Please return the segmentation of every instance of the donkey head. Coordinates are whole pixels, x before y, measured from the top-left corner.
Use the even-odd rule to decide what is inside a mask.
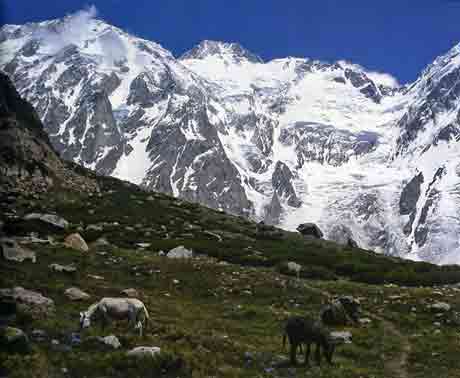
[[[89,312],[80,312],[80,329],[84,329],[90,327],[90,317],[88,313]]]

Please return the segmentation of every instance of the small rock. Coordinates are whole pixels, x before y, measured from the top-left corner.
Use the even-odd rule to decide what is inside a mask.
[[[60,230],[66,229],[69,225],[68,221],[67,221],[63,218],[53,214],[32,213],[27,215],[22,218],[27,221],[37,221],[49,226],[56,228]]]
[[[288,262],[287,262],[286,266],[289,272],[292,273],[296,274],[298,277],[302,269],[302,266],[296,262],[290,261]]]
[[[4,259],[9,261],[22,262],[29,259],[32,263],[36,263],[36,254],[32,251],[21,246],[13,239],[6,238],[2,238],[0,241],[0,249],[2,250],[2,254]]]
[[[121,295],[122,294],[128,297],[135,298],[139,297],[139,294],[137,290],[133,288],[129,288],[121,291]]]
[[[30,336],[33,341],[38,342],[45,342],[48,338],[46,331],[39,329],[35,329],[31,332]]]
[[[365,325],[369,324],[373,321],[369,318],[360,318],[358,321],[360,324]]]
[[[30,351],[30,345],[29,340],[27,336],[21,329],[12,327],[7,327],[0,329],[0,349],[9,353],[18,353],[25,354]]]
[[[66,289],[64,293],[66,297],[73,301],[75,301],[88,300],[91,296],[78,288],[74,287],[69,287],[71,288]]]
[[[142,249],[143,249],[147,248],[151,246],[151,243],[136,243],[136,246]]]
[[[104,277],[98,275],[88,274],[87,276],[90,278],[97,280],[104,280]]]
[[[76,233],[68,235],[65,239],[64,244],[68,247],[82,252],[86,252],[89,250],[88,246],[85,241],[81,236],[80,234]]]
[[[177,258],[188,259],[193,257],[193,251],[191,250],[186,249],[184,246],[179,246],[171,250],[167,253],[167,257],[170,258]]]
[[[114,335],[108,335],[110,336],[101,337],[100,340],[102,343],[106,345],[115,350],[115,349],[119,349],[121,346],[121,344],[117,337]]]
[[[94,247],[105,247],[110,246],[110,242],[105,238],[103,237],[101,237],[99,238],[91,244]]]
[[[443,302],[437,302],[429,306],[432,312],[447,312],[451,310],[451,306],[447,303]]]
[[[160,353],[161,351],[162,350],[158,347],[154,347],[140,346],[134,348],[127,352],[127,356],[142,357],[153,357]]]
[[[55,263],[51,264],[50,263],[49,267],[52,271],[59,272],[69,273],[73,273],[77,271],[77,268],[72,265],[62,265]]]
[[[337,344],[347,344],[352,343],[352,334],[348,331],[335,331],[330,333],[330,337],[333,342]]]
[[[86,231],[95,231],[99,232],[103,231],[103,227],[101,225],[91,224],[86,227]]]

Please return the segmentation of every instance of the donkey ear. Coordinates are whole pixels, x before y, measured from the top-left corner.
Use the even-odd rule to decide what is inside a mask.
[[[81,318],[82,317],[84,316],[84,313],[82,312],[79,313]]]

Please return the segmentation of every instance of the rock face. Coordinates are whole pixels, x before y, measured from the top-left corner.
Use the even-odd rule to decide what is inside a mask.
[[[38,194],[44,192],[57,183],[65,187],[73,187],[77,186],[89,190],[96,190],[97,186],[94,180],[82,176],[67,168],[65,163],[61,160],[52,146],[47,134],[44,129],[39,117],[32,106],[21,97],[8,77],[0,72],[0,188],[10,191]],[[57,227],[61,229],[62,221],[53,216],[45,215],[43,216],[35,216],[31,219],[21,219],[10,224],[6,223],[4,228],[7,233],[16,233],[21,231],[30,232],[40,232],[40,226],[51,226],[55,232]],[[24,227],[24,223],[29,226],[32,221],[34,227]]]
[[[6,238],[2,238],[0,241],[0,248],[2,251],[3,258],[10,261],[21,262],[29,259],[32,263],[36,263],[36,253],[19,245],[15,240]]]
[[[274,172],[272,176],[272,184],[276,194],[280,198],[286,198],[289,206],[296,207],[300,207],[301,203],[297,196],[292,184],[294,177],[291,171],[287,165],[280,161],[279,160],[276,164]]]
[[[460,205],[458,194],[460,156],[456,142],[460,136],[459,96],[460,44],[435,60],[413,84],[402,87],[385,83],[362,67],[344,62],[327,63],[310,59],[286,58],[266,62],[236,43],[204,41],[178,59],[158,44],[137,38],[100,20],[91,19],[73,34],[73,15],[63,19],[17,26],[7,25],[1,28],[0,49],[9,51],[0,57],[0,69],[7,73],[19,91],[37,109],[34,116],[24,119],[24,103],[17,94],[6,96],[0,102],[6,128],[0,127],[0,178],[4,181],[28,176],[51,186],[56,178],[48,174],[61,164],[54,152],[105,175],[112,175],[140,185],[224,211],[294,230],[298,219],[308,219],[321,225],[325,235],[344,239],[334,228],[339,220],[354,235],[345,243],[385,253],[444,263],[460,262],[460,223],[457,216]],[[49,139],[35,145],[34,137],[45,132]],[[4,77],[3,91],[12,92],[11,83]],[[56,39],[67,41],[57,48],[53,43]],[[1,165],[5,161],[11,161],[13,155],[15,164]],[[31,155],[27,164],[20,159]],[[24,125],[16,130],[13,125]]]
[[[15,301],[18,311],[26,313],[35,318],[45,318],[54,315],[55,309],[54,301],[44,296],[37,292],[25,289],[21,287],[17,287],[10,289],[0,289],[0,299],[10,299]]]
[[[300,224],[297,228],[297,231],[302,234],[305,238],[320,239],[324,236],[323,232],[320,229],[316,224],[312,223],[302,223],[304,224]]]
[[[354,248],[358,248],[358,244],[355,240],[352,231],[344,225],[340,224],[332,227],[328,232],[327,239],[335,242],[339,244]]]

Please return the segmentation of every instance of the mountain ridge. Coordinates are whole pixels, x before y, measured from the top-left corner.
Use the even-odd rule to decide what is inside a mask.
[[[456,139],[459,133],[457,91],[458,45],[437,60],[411,85],[391,88],[371,79],[372,74],[359,66],[342,62],[329,63],[299,58],[276,59],[263,63],[237,44],[206,41],[196,47],[196,55],[186,53],[178,59],[158,44],[134,37],[102,21],[90,19],[88,25],[68,34],[71,39],[49,38],[49,22],[0,29],[0,49],[9,51],[1,58],[0,67],[10,75],[21,93],[32,102],[44,123],[53,145],[66,158],[102,173],[126,179],[152,190],[157,190],[226,211],[273,223],[289,229],[306,220],[318,223],[329,238],[335,237],[337,218],[361,246],[390,254],[442,263],[459,262],[460,245],[454,234],[460,230],[460,221],[455,211],[460,202],[457,198]],[[421,171],[424,177],[418,190],[404,190]],[[68,17],[67,31],[82,22]],[[411,209],[399,209],[400,201],[411,204]],[[60,47],[54,54],[43,54],[39,51],[52,51]]]

